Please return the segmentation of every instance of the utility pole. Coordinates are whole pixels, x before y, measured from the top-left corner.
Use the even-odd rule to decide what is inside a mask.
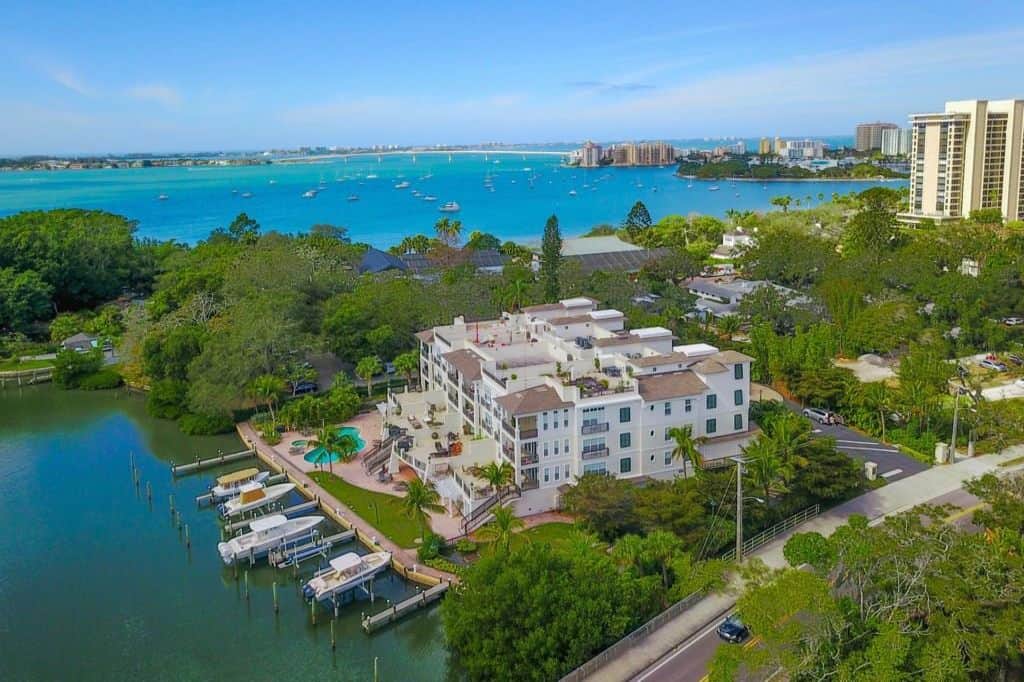
[[[736,481],[737,485],[736,494],[736,539],[735,558],[737,563],[742,562],[743,542],[743,497],[742,486],[743,460],[740,456],[732,458],[736,463]]]
[[[948,458],[950,463],[955,462],[956,449],[956,445],[958,425],[959,399],[961,391],[960,387],[958,386],[955,391],[954,398],[954,413],[952,427],[952,433]]]

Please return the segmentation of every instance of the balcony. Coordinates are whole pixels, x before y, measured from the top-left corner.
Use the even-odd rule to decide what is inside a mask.
[[[604,422],[600,423],[582,424],[581,433],[585,435],[589,434],[602,433],[609,431],[609,422]]]
[[[539,488],[539,480],[533,479],[525,479],[522,484],[521,487],[522,490],[530,490]]]
[[[522,453],[520,459],[520,465],[523,466],[534,465],[538,463],[539,459],[537,453]]]
[[[526,439],[537,438],[538,434],[538,430],[536,428],[530,429],[520,430],[519,437],[520,435],[520,439]]]
[[[586,460],[607,457],[609,453],[609,450],[606,446],[601,448],[584,449],[581,454],[582,459]]]

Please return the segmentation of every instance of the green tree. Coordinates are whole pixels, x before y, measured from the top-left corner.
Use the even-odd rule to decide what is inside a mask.
[[[703,471],[704,462],[700,447],[706,441],[706,437],[694,437],[693,432],[693,427],[689,424],[678,427],[673,427],[668,430],[668,435],[674,443],[672,458],[683,462],[685,476],[687,466],[692,467],[695,475],[699,476]]]
[[[54,290],[38,273],[32,270],[17,271],[13,268],[0,268],[0,331],[26,331],[31,323],[49,316],[52,311],[50,301]]]
[[[62,350],[57,353],[53,363],[53,381],[58,387],[70,389],[77,388],[84,378],[99,371],[103,362],[102,353],[97,347],[89,351],[81,353],[71,350]]]
[[[499,249],[501,245],[500,240],[493,235],[475,230],[470,233],[466,243],[465,248],[473,250]]]
[[[377,356],[366,356],[360,360],[355,369],[356,375],[364,380],[366,384],[367,394],[368,397],[372,395],[373,377],[379,374],[383,368],[379,359]]]
[[[642,201],[636,201],[631,208],[624,221],[622,227],[626,230],[630,237],[634,239],[642,232],[651,227],[652,221],[650,214],[648,210]]]
[[[788,207],[793,201],[792,197],[786,195],[781,196],[777,196],[770,199],[770,203],[775,206],[782,208],[783,212],[788,212]]]
[[[540,272],[540,277],[543,288],[545,300],[549,302],[557,300],[560,290],[559,273],[562,260],[562,242],[557,217],[553,215],[548,218],[544,230],[541,249]]]
[[[492,512],[492,520],[476,531],[477,537],[486,542],[491,542],[494,549],[507,554],[511,549],[512,538],[516,531],[523,528],[525,524],[521,518],[516,517],[511,508],[497,505]]]
[[[424,539],[429,528],[429,513],[442,513],[446,510],[440,502],[440,496],[432,482],[423,482],[418,478],[401,484],[405,494],[402,500],[402,507],[406,516],[417,523],[420,531],[420,537]]]
[[[773,488],[783,492],[786,479],[791,475],[784,464],[772,440],[762,434],[741,448],[744,459],[745,474],[753,485],[760,488],[766,502],[768,502]]]
[[[265,374],[257,377],[252,381],[249,387],[249,396],[259,403],[261,403],[267,407],[270,413],[272,421],[276,424],[276,416],[274,411],[274,407],[286,390],[285,381],[276,375],[269,374]]]
[[[437,240],[443,244],[450,248],[455,248],[458,244],[461,236],[462,228],[462,223],[458,220],[453,220],[445,217],[438,220],[435,224],[435,231]]]
[[[419,368],[419,353],[414,350],[400,354],[394,358],[393,363],[395,370],[405,376],[408,385],[412,387],[412,380],[413,374],[417,372]]]
[[[514,481],[515,473],[513,467],[507,462],[503,461],[500,463],[494,462],[490,462],[479,469],[478,475],[485,480],[494,490],[496,494],[500,494],[509,485]]]

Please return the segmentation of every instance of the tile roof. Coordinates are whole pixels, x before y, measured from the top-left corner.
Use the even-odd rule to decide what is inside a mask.
[[[421,341],[428,344],[433,342],[434,337],[434,333],[432,329],[427,329],[415,333],[415,336]]]
[[[663,365],[669,365],[675,363],[684,363],[691,360],[685,353],[679,352],[674,352],[665,354],[645,356],[640,358],[632,359],[628,362],[638,367],[647,367]]]
[[[556,390],[546,385],[520,390],[495,399],[500,406],[512,415],[522,415],[571,406],[571,403],[563,401]]]
[[[552,303],[548,304],[540,304],[523,307],[523,312],[527,313],[544,312],[564,309],[561,303]]]
[[[597,253],[565,256],[564,261],[578,263],[581,270],[585,275],[599,270],[635,272],[640,270],[643,266],[667,253],[670,249],[664,248],[623,251],[604,253]]]
[[[720,362],[733,364],[749,362],[753,362],[755,358],[734,350],[725,350],[717,353],[711,358]]]
[[[393,269],[404,271],[408,269],[403,260],[392,254],[372,248],[370,248],[364,253],[357,271],[361,273],[378,273]]]
[[[569,316],[553,318],[549,319],[548,322],[555,325],[566,325],[593,321],[589,314],[583,314],[581,315]]]
[[[692,366],[693,370],[705,375],[709,374],[720,373],[728,371],[726,367],[716,360],[710,359],[706,359]]]
[[[677,397],[702,394],[707,388],[706,384],[692,372],[688,370],[638,377],[639,393],[644,400],[651,401]]]
[[[443,354],[442,357],[461,374],[465,381],[470,382],[480,379],[481,375],[481,363],[483,358],[473,351],[469,349],[460,349]]]

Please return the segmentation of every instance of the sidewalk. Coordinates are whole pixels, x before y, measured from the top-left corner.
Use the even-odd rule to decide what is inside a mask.
[[[781,568],[788,565],[783,556],[784,543],[792,533],[816,531],[827,536],[844,524],[850,515],[859,514],[878,524],[883,517],[902,512],[959,489],[964,482],[990,472],[1015,470],[1021,467],[1002,469],[997,464],[1024,455],[1024,446],[1014,446],[998,454],[963,460],[952,465],[935,467],[892,483],[853,499],[810,520],[753,553],[770,567]],[[718,618],[735,604],[738,595],[727,592],[710,595],[627,651],[625,655],[613,661],[586,679],[605,682],[622,682],[638,675]]]

